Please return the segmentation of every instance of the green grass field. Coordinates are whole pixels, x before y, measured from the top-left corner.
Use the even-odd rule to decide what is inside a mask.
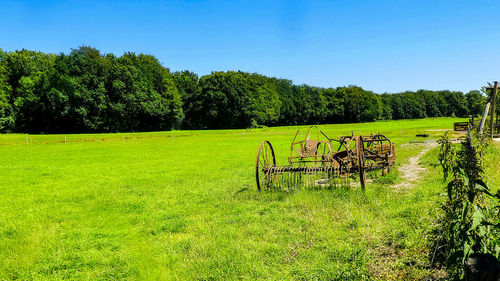
[[[396,189],[392,186],[401,180],[396,169],[368,185],[364,195],[358,187],[325,189],[302,189],[291,192],[257,192],[254,180],[256,150],[261,140],[266,139],[273,143],[279,164],[285,164],[289,151],[289,146],[297,127],[279,127],[251,130],[198,131],[83,135],[29,135],[13,134],[0,136],[0,279],[45,280],[73,279],[78,280],[144,280],[287,279],[354,280],[419,280],[436,273],[428,270],[429,230],[440,211],[439,204],[444,198],[440,169],[436,166],[438,147],[432,150],[420,160],[428,168],[426,174],[417,185],[409,189]],[[384,133],[396,143],[398,166],[419,152],[422,146],[408,143],[425,130],[432,136],[443,134],[439,129],[450,129],[458,117],[356,124],[324,125],[318,126],[329,135]]]

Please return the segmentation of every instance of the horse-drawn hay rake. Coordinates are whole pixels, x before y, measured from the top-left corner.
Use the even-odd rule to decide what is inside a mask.
[[[289,190],[301,186],[331,186],[340,183],[348,184],[350,177],[354,174],[359,173],[361,186],[364,191],[366,183],[366,172],[370,170],[381,169],[383,174],[387,173],[396,160],[394,145],[388,138],[380,134],[365,136],[343,136],[333,140],[315,126],[310,126],[303,140],[296,140],[300,130],[297,131],[291,145],[290,154],[288,158],[288,166],[277,166],[273,147],[270,142],[266,140],[262,141],[258,149],[256,164],[256,178],[258,190],[275,188]],[[316,139],[311,139],[311,129],[316,129]]]

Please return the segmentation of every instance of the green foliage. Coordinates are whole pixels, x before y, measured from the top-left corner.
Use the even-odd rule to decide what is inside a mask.
[[[83,46],[68,54],[50,55],[25,50],[8,53],[5,59],[0,60],[0,116],[0,129],[15,120],[15,131],[34,132],[88,132],[154,130],[163,130],[179,127],[183,118],[182,101],[173,79],[173,75],[152,56],[127,53],[118,58],[113,55],[102,55],[97,49]],[[10,97],[10,105],[4,105],[5,96]],[[3,81],[7,81],[10,88],[3,86]],[[8,71],[3,71],[5,64]],[[13,109],[9,111],[9,106]]]
[[[481,96],[481,92],[477,90],[472,90],[474,91],[469,91],[465,96],[467,104],[467,106],[469,109],[470,115],[475,116],[481,115],[483,114],[482,110],[483,110],[486,99],[482,94]]]
[[[199,124],[201,124],[204,122],[199,118],[202,116],[201,111],[201,93],[199,85],[199,79],[198,75],[192,72],[186,70],[181,72],[175,72],[173,75],[174,82],[180,96],[182,104],[182,109],[185,116],[183,123],[184,127],[191,128],[199,128]]]
[[[241,72],[227,71],[229,72],[214,72],[209,75],[203,76],[200,80],[201,95],[199,95],[201,108],[198,109],[199,114],[205,114],[204,119],[207,128],[246,128],[251,126],[253,120],[259,124],[273,124],[277,122],[280,112],[281,103],[276,88],[267,77],[257,74],[252,74]]]
[[[12,90],[10,97],[11,106],[13,110],[11,115],[14,120],[16,131],[38,131],[40,127],[45,127],[47,121],[42,97],[46,96],[50,82],[49,80],[54,67],[55,55],[47,54],[32,51],[22,50],[14,52],[8,54],[5,60],[7,68],[7,80]]]
[[[13,112],[12,103],[10,102],[12,93],[12,89],[8,81],[8,69],[6,61],[7,54],[3,52],[0,47],[0,133],[5,132],[11,131],[14,127],[14,120],[12,116]]]
[[[341,88],[337,88],[342,94],[344,101],[344,121],[351,122],[372,122],[381,119],[383,111],[381,101],[379,96],[371,92],[366,91],[359,87],[353,86],[354,87]]]
[[[451,177],[447,184],[447,200],[443,207],[444,217],[441,222],[444,230],[442,233],[443,247],[447,265],[451,276],[461,276],[467,259],[472,253],[491,253],[498,257],[500,246],[498,239],[500,232],[500,226],[494,218],[498,219],[496,212],[490,210],[494,203],[488,200],[496,201],[498,207],[498,199],[491,195],[490,191],[483,179],[484,175],[482,161],[487,143],[483,137],[468,130],[466,139],[461,143],[460,148],[456,148],[445,133],[439,141],[441,145],[439,160],[442,166],[445,181]]]
[[[195,129],[248,128],[255,123],[264,126],[357,122],[448,116],[468,117],[470,107],[471,114],[477,114],[483,107],[482,96],[473,90],[465,96],[459,92],[418,90],[420,91],[379,95],[356,86],[332,88],[323,88],[306,85],[295,85],[289,80],[238,71],[216,72],[201,77],[190,71],[172,73],[153,56],[128,52],[119,57],[112,54],[101,54],[99,50],[85,45],[66,53],[57,55],[25,50],[5,53],[0,50],[0,132],[14,131],[19,132],[97,132],[167,130],[174,128]]]

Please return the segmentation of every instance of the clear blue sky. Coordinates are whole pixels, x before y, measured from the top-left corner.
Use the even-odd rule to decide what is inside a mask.
[[[500,79],[500,1],[419,0],[411,1],[360,0],[344,1],[204,1],[191,0],[187,1],[0,1],[0,48],[7,52],[23,48],[53,53],[68,52],[81,45],[89,45],[107,53],[121,54],[126,51],[156,55],[164,65],[172,70],[188,69],[202,75],[218,70],[241,70],[290,79],[299,84],[305,83],[316,86],[331,87],[354,84],[379,93],[421,89],[446,89],[466,91],[479,88],[489,81]]]

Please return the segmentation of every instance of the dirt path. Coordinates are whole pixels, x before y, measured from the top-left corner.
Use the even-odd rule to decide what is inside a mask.
[[[415,156],[408,159],[408,163],[405,164],[400,167],[399,170],[402,175],[403,181],[395,186],[396,189],[405,189],[413,187],[416,182],[420,179],[421,173],[427,169],[419,164],[421,157],[427,152],[438,145],[434,140],[430,140],[426,142],[421,144],[409,144],[412,145],[420,145],[424,148]]]

